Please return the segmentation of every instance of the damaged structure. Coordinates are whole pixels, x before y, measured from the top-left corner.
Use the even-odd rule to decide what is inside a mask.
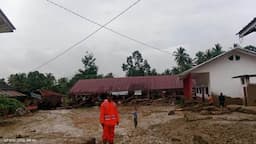
[[[39,99],[38,105],[40,109],[50,109],[60,107],[62,103],[64,95],[48,90],[39,90],[31,92],[31,97],[33,97],[37,99]]]
[[[140,76],[138,77],[130,77],[116,78],[94,79],[79,80],[70,90],[70,95],[74,101],[96,101],[104,98],[104,94],[110,93],[116,97],[124,100],[131,96],[134,96],[140,98],[153,98],[158,96],[162,97],[169,96],[183,95],[183,84],[179,77],[175,76]]]
[[[20,92],[16,91],[16,90],[5,83],[0,83],[0,95],[15,99],[23,103],[28,110],[33,110],[37,109],[37,106],[38,100],[28,96]]]

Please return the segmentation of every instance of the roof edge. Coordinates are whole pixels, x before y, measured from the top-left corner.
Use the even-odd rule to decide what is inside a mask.
[[[7,25],[11,32],[12,30],[12,33],[15,29],[16,31],[16,29],[9,19],[8,18],[0,8],[0,15],[3,19],[4,21]]]

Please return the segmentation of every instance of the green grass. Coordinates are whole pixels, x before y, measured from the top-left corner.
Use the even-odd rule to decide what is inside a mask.
[[[9,98],[3,95],[0,95],[0,116],[3,116],[9,114],[14,114],[16,110],[16,109],[21,108],[25,108],[23,104],[19,101],[13,98]]]

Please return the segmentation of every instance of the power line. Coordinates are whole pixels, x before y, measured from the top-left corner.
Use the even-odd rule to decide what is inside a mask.
[[[164,53],[168,53],[169,56],[170,53],[169,52],[156,47],[150,45],[146,43],[136,39],[124,34],[119,32],[115,30],[105,26],[95,21],[80,14],[74,11],[59,4],[50,0],[45,0],[48,2],[62,9],[63,9],[68,12],[72,13],[72,14],[77,16],[89,22],[104,28],[107,30],[108,30],[122,37],[130,40],[140,44],[147,47],[157,50]]]
[[[96,33],[109,24],[122,15],[130,9],[141,1],[142,0],[138,0],[129,6],[124,10],[120,13],[111,19],[103,25],[85,37],[81,40],[72,45],[59,54],[45,62],[38,66],[34,68],[34,70],[39,69],[44,66],[55,60],[66,53],[74,48],[78,45],[85,41],[91,37]]]

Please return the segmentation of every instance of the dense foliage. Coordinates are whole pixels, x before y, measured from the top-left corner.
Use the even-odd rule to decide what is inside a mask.
[[[0,95],[0,116],[2,116],[8,114],[14,114],[18,108],[25,108],[23,104],[19,101],[15,99],[6,97],[7,96]]]

